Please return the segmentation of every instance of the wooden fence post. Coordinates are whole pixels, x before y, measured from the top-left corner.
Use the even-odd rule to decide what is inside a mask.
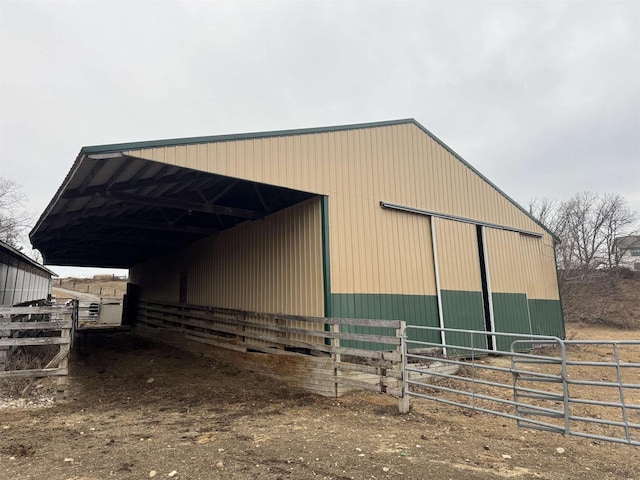
[[[335,396],[336,398],[339,397],[340,392],[339,389],[338,378],[340,375],[340,368],[338,367],[338,363],[341,362],[341,353],[332,352],[332,357],[334,365]],[[331,338],[330,341],[331,344],[334,349],[338,349],[340,346],[340,338]],[[330,328],[330,332],[340,332],[340,324],[331,324]]]
[[[56,400],[59,401],[66,400],[67,396],[67,388],[69,384],[66,374],[57,378],[56,383]],[[69,351],[71,347],[70,343],[66,344],[61,344],[58,354],[63,357],[58,366],[58,368],[69,369]],[[70,329],[64,327],[60,332],[61,337],[70,339]]]
[[[397,335],[400,339],[400,344],[398,348],[400,353],[401,359],[400,365],[401,365],[401,379],[402,384],[401,389],[401,395],[399,401],[399,412],[406,415],[410,410],[410,404],[409,397],[406,390],[407,388],[406,377],[408,374],[406,371],[406,367],[407,361],[405,353],[406,349],[405,333],[406,329],[406,322],[402,321],[400,323],[400,327],[397,331]]]
[[[0,346],[0,371],[5,371],[7,368],[9,346]],[[11,329],[3,329],[3,323],[10,323],[12,317],[8,316],[0,319],[0,339],[7,338],[11,337]]]

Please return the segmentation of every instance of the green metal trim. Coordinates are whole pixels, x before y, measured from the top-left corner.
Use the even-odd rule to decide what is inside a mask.
[[[329,232],[329,221],[328,216],[329,212],[328,203],[328,196],[323,196],[321,197],[322,247],[323,283],[324,299],[324,314],[325,318],[329,318],[333,315],[331,292],[330,263],[330,254],[329,247],[330,243]],[[330,331],[332,327],[328,324],[324,324],[324,331]],[[332,341],[328,338],[325,338],[325,344],[330,345]]]
[[[558,292],[558,301],[559,301],[561,317],[563,334],[561,338],[564,339],[566,334],[565,323],[565,318],[563,305],[560,287],[560,281],[558,269],[557,259],[557,255],[555,245],[555,241],[553,245],[554,258],[556,274],[556,280]]]
[[[325,317],[332,317],[331,284],[330,256],[329,220],[328,196],[322,196],[321,199],[322,235],[322,252],[323,274],[324,296],[324,313]]]

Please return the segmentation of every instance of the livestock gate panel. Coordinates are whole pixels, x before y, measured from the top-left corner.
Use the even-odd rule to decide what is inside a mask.
[[[447,369],[428,368],[433,358],[415,351],[416,347],[429,347],[438,345],[410,340],[410,329],[448,330],[436,328],[407,326],[405,331],[403,377],[405,398],[401,402],[401,412],[408,411],[409,397],[417,397],[516,420],[519,427],[541,430],[593,439],[640,446],[640,352],[640,340],[565,340],[550,336],[523,335],[499,332],[481,332],[470,330],[456,330],[457,337],[501,337],[510,341],[508,349],[496,352],[467,345],[482,343],[470,340],[454,348],[466,350],[460,358],[445,357],[437,360]],[[541,347],[525,353],[532,346]]]

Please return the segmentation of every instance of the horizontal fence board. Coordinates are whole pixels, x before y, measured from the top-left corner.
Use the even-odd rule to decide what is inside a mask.
[[[0,346],[32,346],[43,345],[66,344],[70,344],[70,337],[33,337],[31,338],[4,338],[0,339]]]
[[[400,370],[378,366],[366,365],[341,361],[334,364],[339,371],[355,371],[377,375],[384,377],[400,379],[402,378],[402,373]]]
[[[366,358],[395,361],[399,361],[401,357],[399,353],[388,351],[375,351],[341,347],[335,347],[331,345],[314,344],[290,339],[273,337],[266,335],[259,335],[255,332],[234,330],[232,334],[252,338],[256,340],[269,341],[276,343],[286,343],[287,346],[301,348],[307,348],[323,352],[348,355]],[[166,325],[161,320],[146,317],[138,319],[141,322],[178,332],[182,332],[190,334],[198,333],[196,331],[187,329],[183,329],[179,327]],[[216,330],[210,326],[209,330]],[[254,348],[250,346],[247,344],[248,348]],[[225,337],[218,337],[222,339]]]
[[[227,315],[236,315],[240,317],[247,316],[253,316],[270,320],[286,320],[300,322],[304,322],[328,324],[341,324],[390,328],[396,329],[400,328],[401,320],[395,320],[362,319],[350,318],[334,318],[316,317],[282,314],[274,314],[259,312],[233,310],[217,309],[213,307],[207,307],[178,304],[161,304],[153,302],[147,302],[141,301],[139,305],[143,308],[155,308],[160,307],[173,313],[182,312],[186,312],[189,310],[196,310]],[[167,305],[173,306],[175,309],[166,309]]]
[[[0,318],[0,331],[3,330],[53,330],[72,329],[72,321],[61,321],[39,322],[4,322]]]
[[[9,378],[40,378],[50,376],[65,376],[69,373],[67,368],[51,368],[49,369],[42,369],[22,370],[4,371],[0,371],[0,379]]]
[[[73,308],[67,307],[43,306],[41,307],[0,307],[0,315],[14,315],[37,314],[73,314]]]
[[[375,383],[366,381],[353,379],[345,377],[336,377],[336,382],[341,385],[345,385],[373,391],[380,392],[382,389],[380,382]]]
[[[397,390],[403,373],[398,363],[402,361],[401,338],[403,323],[399,321],[341,318],[326,318],[221,309],[212,307],[141,301],[137,306],[137,332],[143,336],[190,350],[203,352],[210,347],[219,348],[218,354],[235,359],[233,363],[241,368],[269,375],[310,391],[333,396],[356,388],[376,391]],[[396,331],[390,336],[363,333],[341,332],[338,328],[326,329],[326,325],[348,325],[392,328]],[[388,350],[372,350],[339,346],[342,339],[388,345]],[[344,361],[344,357],[355,357],[354,362]],[[290,322],[303,322],[302,326],[292,326]]]
[[[173,312],[169,313],[165,310],[154,308],[150,308],[151,311],[167,313],[169,315],[153,315],[153,317],[177,323],[240,335],[245,335],[246,330],[240,330],[237,326],[249,327],[277,332],[304,335],[317,337],[322,339],[329,338],[386,344],[391,345],[400,345],[401,339],[394,336],[386,336],[370,334],[365,334],[345,332],[336,332],[316,330],[311,330],[298,327],[292,327],[275,324],[267,324],[240,319],[229,319],[218,317],[209,318],[204,321],[196,320],[190,315],[191,318],[184,318],[186,314]],[[232,325],[231,327],[211,323],[211,321]],[[146,312],[139,312],[146,316],[151,316]]]

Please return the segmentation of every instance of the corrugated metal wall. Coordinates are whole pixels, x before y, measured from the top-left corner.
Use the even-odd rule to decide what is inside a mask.
[[[559,299],[554,267],[553,248],[548,238],[538,238],[517,233],[488,228],[485,233],[488,268],[491,286],[493,305],[494,323],[497,331],[520,333],[530,333],[563,336],[564,330],[559,309]],[[497,340],[500,348],[508,348],[511,340],[508,336]]]
[[[129,155],[210,172],[326,195],[330,197],[329,206],[332,291],[336,293],[379,293],[434,294],[434,289],[425,276],[402,272],[413,265],[416,240],[415,229],[425,230],[426,226],[409,219],[393,220],[397,213],[380,211],[379,201],[383,200],[543,233],[541,228],[497,191],[413,123],[357,130],[157,148],[129,151]]]
[[[487,228],[485,232],[488,272],[491,285],[494,324],[496,331],[529,334],[531,333],[531,323],[529,315],[526,282],[527,273],[521,240],[522,235],[518,233]],[[497,342],[499,350],[509,350],[513,337],[498,337]]]
[[[187,272],[187,303],[261,312],[284,313],[312,316],[324,316],[324,298],[322,260],[321,211],[320,198],[315,198],[276,213],[262,220],[242,224],[235,228],[223,232],[218,236],[205,239],[187,248],[147,262],[130,270],[131,282],[141,286],[140,298],[155,301],[179,302],[180,272]]]
[[[410,323],[438,326],[438,317],[430,218],[382,209],[378,202],[386,201],[543,234],[543,240],[529,237],[536,242],[530,245],[524,240],[511,252],[511,236],[520,234],[498,231],[488,234],[493,246],[491,275],[500,308],[500,293],[534,294],[542,303],[528,305],[542,317],[559,316],[555,264],[550,235],[511,202],[414,123],[353,130],[132,150],[127,155],[328,196],[331,306],[333,316],[404,319]],[[324,315],[318,292],[322,290],[320,246],[297,250],[296,257],[286,260],[281,256],[292,251],[281,247],[290,241],[291,228],[272,244],[255,245],[243,237],[255,223],[190,247],[192,258],[183,258],[186,253],[164,260],[176,272],[189,263],[198,273],[189,277],[189,286],[202,282],[207,292],[190,293],[190,302],[234,308]],[[435,219],[444,317],[455,320],[446,326],[485,329],[476,230],[474,225]],[[144,288],[160,298],[177,298],[177,281],[170,286],[161,284],[163,276],[159,262],[151,262],[132,271],[145,273]],[[530,265],[531,276],[520,277],[517,291],[495,289],[509,284],[510,265]],[[282,278],[270,287],[261,286],[272,279],[254,272],[255,264],[261,272],[283,267]],[[208,252],[215,249],[229,249],[229,257],[202,261],[198,249]],[[503,243],[509,250],[504,265],[496,255]],[[266,265],[268,254],[286,266]],[[302,287],[296,275],[306,278],[314,277]],[[318,201],[313,214],[321,215]],[[247,247],[247,258],[240,259]]]
[[[29,301],[46,299],[51,292],[51,277],[43,273],[31,265],[21,261],[4,253],[0,253],[0,305],[7,306],[11,306]]]
[[[477,234],[475,225],[438,218],[432,218],[435,231],[443,322],[443,327],[485,331],[485,320]],[[474,338],[464,334],[450,334],[445,339],[447,344],[470,346],[474,342],[476,346],[486,348],[486,338],[478,336]]]

